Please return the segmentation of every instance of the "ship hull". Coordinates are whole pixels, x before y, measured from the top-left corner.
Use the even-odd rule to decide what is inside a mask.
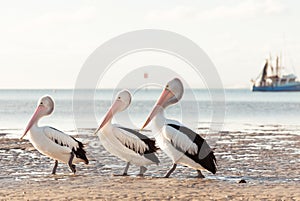
[[[272,86],[253,86],[252,91],[269,92],[287,92],[300,91],[300,83],[296,83],[292,85],[288,85]]]

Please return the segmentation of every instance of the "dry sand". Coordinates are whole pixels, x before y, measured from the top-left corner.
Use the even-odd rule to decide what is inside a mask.
[[[138,173],[138,168],[133,166],[128,170],[131,176],[125,177],[112,176],[113,173],[122,173],[125,163],[107,153],[99,144],[98,139],[91,134],[93,130],[85,130],[78,137],[86,143],[86,147],[91,164],[87,166],[81,164],[77,166],[77,172],[75,176],[69,173],[66,164],[59,164],[57,171],[58,175],[51,176],[53,161],[37,152],[28,141],[20,141],[16,139],[7,139],[4,135],[0,136],[0,200],[35,200],[39,199],[52,200],[87,200],[91,199],[108,200],[126,199],[149,200],[300,200],[300,136],[284,128],[263,128],[258,131],[240,132],[225,132],[214,146],[218,163],[218,171],[216,176],[204,171],[205,179],[191,178],[197,174],[191,169],[179,166],[169,179],[161,178],[171,166],[171,161],[163,153],[159,153],[161,164],[157,166],[153,165],[148,167],[148,170],[144,178],[133,176]],[[239,184],[240,179],[245,179],[247,183]]]
[[[75,200],[96,199],[107,200],[126,199],[131,200],[135,199],[142,200],[208,200],[300,200],[300,183],[253,184],[249,183],[243,184],[239,184],[216,180],[204,179],[151,178],[147,177],[143,178],[126,177],[104,176],[53,176],[41,181],[23,180],[18,182],[4,183],[5,187],[0,189],[0,197],[4,200],[34,200],[38,199],[61,200]]]

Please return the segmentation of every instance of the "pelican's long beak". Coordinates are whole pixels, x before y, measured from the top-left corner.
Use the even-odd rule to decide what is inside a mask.
[[[118,100],[116,100],[111,107],[104,118],[102,122],[95,132],[93,133],[96,134],[101,130],[101,128],[105,126],[113,117],[113,115],[117,112],[119,107],[121,106],[122,102]]]
[[[164,89],[162,93],[154,107],[152,111],[147,119],[145,123],[141,129],[142,131],[150,122],[157,114],[160,110],[160,109],[166,101],[167,101],[172,97],[174,96],[172,92],[170,90],[166,89]]]
[[[24,133],[20,139],[23,139],[26,135],[30,129],[33,125],[38,119],[40,111],[44,109],[44,106],[40,105],[36,108],[36,109],[33,115],[26,128]]]

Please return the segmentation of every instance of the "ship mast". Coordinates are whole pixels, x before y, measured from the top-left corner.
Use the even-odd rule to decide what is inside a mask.
[[[274,74],[274,69],[272,63],[272,57],[270,52],[269,57],[269,66],[271,70],[272,74],[273,76]]]
[[[279,67],[280,69],[279,64],[279,58],[277,55],[276,60],[276,76],[279,77]]]

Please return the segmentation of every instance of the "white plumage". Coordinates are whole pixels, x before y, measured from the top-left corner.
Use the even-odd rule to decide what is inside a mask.
[[[86,158],[85,151],[81,142],[70,136],[54,128],[48,126],[40,127],[38,126],[38,122],[41,117],[48,115],[52,113],[54,109],[54,102],[51,97],[47,96],[42,97],[35,112],[30,121],[21,139],[29,132],[29,140],[38,151],[43,154],[55,160],[55,164],[52,173],[55,175],[58,161],[63,162],[68,164],[72,172],[74,173],[76,172],[75,165],[72,163],[84,162],[88,165],[88,159]]]
[[[213,173],[217,172],[216,171],[216,160],[213,152],[204,139],[199,135],[183,125],[177,121],[172,120],[165,118],[164,113],[164,109],[170,105],[178,102],[182,98],[183,94],[183,84],[179,79],[175,78],[168,83],[162,93],[149,116],[146,121],[142,129],[148,125],[151,120],[153,120],[153,128],[155,134],[155,138],[159,147],[171,158],[173,162],[173,166],[165,176],[165,177],[169,177],[171,173],[175,170],[177,164],[182,164],[196,169],[198,173],[198,177],[204,177],[200,171],[203,167]]]
[[[149,150],[149,147],[142,140],[132,133],[120,128],[116,125],[113,125],[113,128],[112,132],[113,132],[115,137],[122,143],[122,145],[127,147],[131,150],[132,150],[136,153],[141,153],[141,154],[145,153],[146,150]]]
[[[162,129],[162,134],[166,140],[168,140],[172,145],[173,146],[178,148],[183,152],[187,152],[191,154],[197,154],[198,148],[198,147],[193,141],[192,142],[188,136],[184,135],[179,131],[169,126],[164,126],[163,131]],[[177,124],[177,125],[182,126],[181,124]]]
[[[33,125],[30,130],[29,137],[30,142],[31,142],[36,149],[41,153],[51,158],[59,161],[64,163],[68,163],[70,157],[70,153],[74,151],[75,153],[79,148],[80,150],[80,144],[72,137],[62,132],[51,127],[46,126],[44,127],[39,127],[35,125]],[[73,163],[85,162],[85,160],[80,158],[75,157],[73,160]]]
[[[107,151],[123,160],[127,162],[123,175],[127,175],[127,172],[130,164],[134,164],[140,166],[140,171],[139,175],[142,176],[147,169],[143,166],[155,163],[158,165],[159,161],[155,153],[157,149],[155,146],[155,141],[141,134],[136,131],[113,124],[111,122],[113,115],[117,113],[126,109],[129,105],[131,101],[131,95],[128,91],[124,90],[119,92],[115,101],[109,110],[104,119],[95,133],[97,133],[102,144]]]
[[[103,127],[98,135],[102,144],[107,151],[125,161],[128,163],[134,164],[140,166],[148,165],[153,163],[155,163],[147,158],[146,158],[144,154],[146,150],[150,150],[150,148],[140,139],[126,131],[119,128],[112,124],[110,125],[108,124],[107,126]],[[127,172],[125,172],[126,176]]]

